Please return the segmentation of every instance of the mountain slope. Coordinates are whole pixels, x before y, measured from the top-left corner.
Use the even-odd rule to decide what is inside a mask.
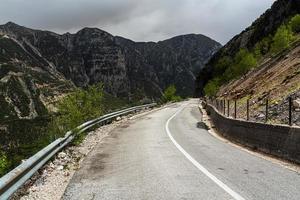
[[[300,126],[300,39],[300,32],[293,28],[293,24],[300,28],[300,1],[288,0],[277,0],[271,7],[248,28],[228,42],[219,52],[215,54],[205,67],[199,74],[197,78],[197,94],[202,96],[204,84],[207,95],[220,99],[235,100],[237,104],[238,118],[246,119],[247,101],[249,99],[250,113],[250,120],[265,122],[266,118],[266,103],[268,99],[268,123],[288,124],[289,97],[293,99],[292,114],[292,123]],[[250,67],[243,71],[244,67],[251,61],[256,61],[251,63]],[[233,75],[235,70],[242,69],[238,75]],[[222,79],[230,74],[229,79]],[[236,60],[241,60],[244,62],[236,62]],[[233,111],[231,103],[231,113]]]
[[[125,53],[126,62],[126,66],[128,66],[128,73],[129,77],[135,77],[130,80],[130,85],[134,88],[143,88],[144,91],[149,91],[150,95],[160,96],[165,88],[174,83],[180,96],[192,96],[194,89],[195,75],[200,71],[208,60],[220,47],[220,45],[205,36],[201,35],[190,34],[176,37],[156,43],[152,42],[143,43],[143,42],[136,43],[120,37],[116,38],[117,43],[121,46]]]
[[[135,95],[157,98],[161,96],[162,92],[168,85],[173,84],[177,86],[179,94],[185,96],[192,96],[194,89],[195,76],[213,54],[220,48],[220,44],[202,35],[186,35],[173,38],[160,42],[137,43],[120,37],[115,37],[108,33],[99,29],[93,28],[85,28],[74,34],[66,34],[60,35],[45,31],[34,30],[19,26],[13,23],[9,23],[0,27],[0,32],[14,38],[26,47],[32,47],[38,51],[44,59],[53,64],[53,67],[78,86],[82,87],[99,82],[103,82],[106,91],[115,96],[134,98]]]
[[[238,51],[243,48],[250,49],[254,48],[255,44],[265,38],[275,33],[279,26],[288,21],[291,17],[300,12],[300,0],[277,0],[272,6],[269,10],[268,10],[256,20],[254,23],[232,39],[217,52],[210,60],[207,64],[205,68],[198,74],[196,84],[197,89],[196,90],[196,95],[202,95],[203,91],[204,85],[215,76],[216,70],[216,64],[223,58],[227,56],[231,58],[235,56]]]

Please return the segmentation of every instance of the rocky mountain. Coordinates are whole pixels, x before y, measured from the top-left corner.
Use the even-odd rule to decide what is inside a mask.
[[[10,22],[0,26],[0,104],[1,108],[0,115],[0,131],[1,139],[0,144],[4,144],[4,141],[15,141],[9,138],[21,135],[31,141],[35,137],[33,133],[38,134],[48,121],[47,116],[50,112],[55,111],[55,102],[77,87],[85,87],[95,83],[102,82],[107,93],[117,97],[123,97],[129,100],[139,100],[144,97],[153,98],[160,98],[164,89],[171,84],[175,84],[181,96],[191,96],[194,90],[195,76],[213,54],[220,48],[220,44],[203,35],[185,35],[158,42],[136,42],[120,37],[116,37],[104,31],[94,28],[85,28],[74,34],[67,33],[62,35],[47,31],[33,30]]]
[[[0,39],[0,95],[1,109],[0,116],[1,122],[14,119],[32,119],[42,115],[47,115],[48,111],[52,109],[53,107],[51,103],[64,94],[70,91],[74,86],[71,82],[67,81],[63,75],[56,70],[54,65],[40,55],[42,54],[28,42],[24,41],[18,41],[16,38],[6,35],[1,34]]]
[[[252,25],[247,28],[242,32],[234,37],[215,54],[210,60],[207,64],[205,68],[198,74],[196,84],[196,92],[197,96],[203,94],[203,88],[206,83],[213,78],[215,70],[215,65],[221,58],[226,56],[233,57],[241,48],[245,48],[249,49],[253,48],[256,43],[266,37],[274,34],[278,27],[289,20],[293,16],[300,12],[300,0],[278,0],[274,2],[274,3],[270,9],[269,9],[256,20]]]
[[[68,33],[61,35],[46,31],[32,30],[12,23],[8,23],[0,27],[0,34],[6,35],[32,54],[37,53],[41,61],[49,64],[49,70],[56,71],[64,75],[67,80],[71,80],[76,86],[82,87],[99,82],[103,82],[106,91],[115,96],[134,98],[134,96],[142,94],[151,98],[156,98],[161,96],[162,92],[168,85],[173,84],[177,86],[179,94],[183,96],[192,96],[194,89],[195,76],[214,53],[220,48],[220,44],[203,35],[185,35],[176,37],[156,43],[152,42],[134,42],[121,37],[115,37],[108,33],[99,29],[93,28],[85,28],[74,34]]]

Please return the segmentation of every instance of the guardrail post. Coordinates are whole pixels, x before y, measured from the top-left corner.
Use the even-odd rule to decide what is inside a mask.
[[[289,97],[289,126],[292,126],[292,97]]]
[[[235,100],[234,103],[234,117],[236,120],[237,116],[237,100]]]
[[[230,100],[227,100],[227,117],[229,117],[230,109]]]
[[[249,99],[247,99],[247,121],[249,121]]]
[[[266,108],[265,119],[267,124],[268,120],[268,112],[269,107],[268,103],[269,105],[269,101],[270,100],[266,99]]]

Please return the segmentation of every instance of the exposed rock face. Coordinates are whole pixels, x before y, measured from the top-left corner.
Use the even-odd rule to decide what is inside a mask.
[[[162,92],[168,85],[173,84],[177,86],[179,94],[187,96],[193,94],[195,75],[203,67],[205,62],[220,48],[220,44],[202,35],[189,35],[181,36],[160,42],[137,43],[120,37],[115,37],[104,31],[93,28],[85,28],[74,34],[68,33],[61,35],[52,32],[29,29],[10,22],[0,27],[0,144],[1,148],[18,147],[20,142],[24,144],[29,143],[45,132],[45,128],[50,119],[46,116],[55,109],[54,103],[77,86],[84,87],[94,83],[103,82],[106,92],[116,96],[136,100],[146,96],[150,98],[160,98]]]
[[[247,28],[241,33],[237,35],[232,39],[214,55],[203,70],[198,74],[196,84],[196,94],[201,96],[203,87],[207,81],[211,79],[213,75],[214,67],[215,63],[223,56],[228,56],[232,57],[242,48],[246,48],[251,49],[259,41],[263,38],[269,35],[274,33],[280,25],[287,21],[292,16],[300,12],[300,0],[277,0],[272,6],[269,10],[268,10],[255,21],[251,26]]]
[[[53,101],[61,95],[67,92],[75,86],[66,80],[63,75],[56,70],[51,63],[41,57],[39,51],[29,46],[26,46],[26,43],[19,42],[13,38],[7,35],[2,35],[0,39],[0,95],[1,109],[0,116],[1,122],[8,120],[19,119],[33,119],[40,115],[48,115],[47,107]]]
[[[170,84],[176,84],[179,95],[188,96],[192,96],[194,89],[195,76],[200,70],[211,56],[220,48],[220,44],[202,35],[188,35],[180,36],[160,42],[137,43],[120,37],[115,37],[104,31],[94,28],[85,28],[75,34],[68,34],[59,35],[51,32],[34,30],[19,26],[12,23],[0,26],[0,32],[8,35],[13,38],[27,49],[34,52],[38,52],[41,61],[47,63],[49,67],[48,71],[59,71],[68,79],[75,83],[75,85],[82,87],[99,82],[103,83],[107,92],[116,96],[131,97],[140,94],[153,98],[160,97],[163,90]]]
[[[202,35],[197,35],[192,34],[188,35],[180,36],[156,43],[152,42],[142,43],[143,42],[136,43],[120,37],[116,37],[116,41],[122,48],[124,52],[126,60],[126,66],[128,66],[128,76],[131,77],[129,82],[131,89],[136,90],[136,88],[142,89],[143,92],[151,96],[160,96],[163,90],[168,86],[172,84],[175,84],[179,94],[183,96],[190,96],[193,94],[194,90],[195,75],[202,69],[204,65],[215,52],[220,48],[220,44]]]

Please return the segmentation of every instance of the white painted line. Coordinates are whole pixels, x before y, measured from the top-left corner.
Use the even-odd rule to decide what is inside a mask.
[[[169,124],[172,119],[179,113],[184,109],[184,106],[180,109],[173,115],[169,118],[165,126],[166,131],[169,137],[174,144],[181,153],[196,167],[203,173],[213,181],[220,187],[230,195],[236,200],[245,200],[244,198],[237,193],[231,189],[225,184],[208,171],[208,170],[199,163],[189,154],[181,147],[173,137],[169,129]]]

